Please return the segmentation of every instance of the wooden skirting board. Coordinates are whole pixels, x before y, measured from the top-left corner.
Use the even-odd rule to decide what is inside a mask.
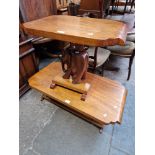
[[[57,86],[53,89],[50,88],[53,79],[57,76],[61,74],[63,75],[63,72],[61,68],[61,64],[59,62],[55,62],[50,64],[31,77],[29,80],[29,85],[33,88],[37,90],[42,93],[50,99],[55,100],[60,107],[62,107],[67,110],[78,114],[78,116],[87,120],[101,128],[106,124],[115,123],[121,123],[123,112],[127,94],[127,90],[118,82],[90,73],[87,73],[87,81],[91,86],[88,92],[86,100],[84,101],[81,100],[81,94],[72,90],[70,90],[60,86]]]

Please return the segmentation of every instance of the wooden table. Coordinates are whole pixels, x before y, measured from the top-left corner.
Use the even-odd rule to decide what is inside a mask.
[[[111,20],[103,19],[97,19],[68,16],[56,15],[47,17],[37,20],[29,22],[24,24],[25,30],[29,34],[38,36],[51,38],[59,40],[71,42],[72,44],[69,60],[71,60],[69,67],[68,67],[64,77],[65,78],[67,77],[66,81],[60,80],[63,74],[61,70],[60,64],[55,63],[50,65],[38,73],[29,80],[29,83],[32,88],[36,89],[44,94],[50,98],[50,100],[53,99],[57,101],[59,106],[67,108],[67,110],[71,111],[75,113],[79,116],[91,122],[101,128],[102,128],[104,124],[115,123],[115,122],[120,123],[121,121],[123,109],[125,103],[126,95],[126,91],[124,87],[120,84],[111,80],[106,79],[93,74],[87,73],[87,78],[84,76],[87,71],[88,59],[88,55],[85,49],[85,45],[91,46],[95,46],[120,45],[124,45],[127,32],[127,29],[125,24],[121,22]],[[90,85],[85,94],[81,97],[80,97],[84,90],[84,87]],[[69,74],[72,75],[72,80],[74,84],[70,83],[69,77],[65,75]],[[58,82],[49,86],[52,80]],[[55,84],[58,86],[55,89]],[[69,53],[67,53],[63,56],[65,56]],[[79,70],[83,70],[80,73]]]
[[[24,25],[25,29],[26,32],[33,35],[44,37],[51,38],[63,41],[66,41],[82,45],[95,46],[105,46],[116,45],[116,44],[120,45],[124,45],[124,44],[126,37],[127,29],[126,24],[116,21],[105,19],[101,19],[87,18],[71,16],[63,15],[54,15],[52,16],[46,17],[41,19],[25,23]]]
[[[64,53],[63,67],[65,63],[67,66],[67,71],[63,77],[67,79],[68,79],[71,75],[73,79],[73,83],[80,83],[82,79],[85,79],[88,65],[88,54],[85,48],[85,45],[92,46],[99,46],[120,45],[124,45],[126,37],[127,32],[127,28],[125,24],[121,22],[105,19],[96,19],[79,17],[62,15],[54,15],[56,16],[51,16],[47,17],[37,20],[29,22],[24,24],[25,29],[27,33],[38,36],[51,38],[59,40],[66,41],[73,43],[71,47],[70,52]],[[52,84],[51,88],[55,87]]]
[[[80,100],[81,94],[65,88],[57,86],[55,89],[50,89],[50,85],[53,78],[58,75],[63,73],[61,68],[61,64],[58,62],[54,62],[44,68],[29,79],[29,85],[33,88],[44,94],[42,99],[46,99],[55,104],[67,110],[97,126],[102,129],[104,125],[106,125],[112,123],[121,123],[123,112],[124,107],[126,99],[127,92],[125,88],[118,82],[90,73],[89,72],[87,76],[87,80],[91,85],[91,89],[90,89],[86,100],[84,101]]]

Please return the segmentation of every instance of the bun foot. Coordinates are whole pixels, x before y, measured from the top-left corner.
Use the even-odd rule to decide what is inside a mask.
[[[86,100],[86,94],[82,94],[81,96],[81,100],[84,101]]]
[[[56,86],[56,84],[52,83],[50,86],[51,89],[54,89]]]

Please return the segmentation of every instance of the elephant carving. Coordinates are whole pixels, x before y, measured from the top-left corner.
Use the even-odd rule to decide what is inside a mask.
[[[71,65],[71,54],[69,49],[65,49],[67,50],[63,50],[62,53],[61,63],[63,72],[66,72],[69,67],[70,69]]]
[[[69,79],[71,75],[72,77],[72,82],[73,84],[77,84],[81,82],[81,80],[87,79],[86,78],[87,71],[88,65],[88,59],[89,57],[87,52],[85,48],[80,46],[73,46],[71,47],[66,51],[64,51],[62,59],[62,68],[64,72],[65,70],[65,74],[63,76],[64,79]],[[66,65],[66,69],[65,67]]]

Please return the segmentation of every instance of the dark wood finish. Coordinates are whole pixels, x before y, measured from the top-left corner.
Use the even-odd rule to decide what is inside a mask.
[[[68,47],[69,45],[69,43],[61,41],[55,40],[50,38],[46,38],[40,37],[40,39],[37,39],[39,38],[33,40],[33,47],[34,47],[36,52],[39,57],[43,56],[47,56],[53,58],[61,58],[61,51]]]
[[[123,112],[124,107],[126,99],[127,91],[121,84],[115,81],[105,78],[96,75],[91,73],[87,73],[87,80],[91,85],[89,92],[85,101],[81,101],[81,94],[78,93],[74,91],[58,86],[54,89],[50,89],[50,85],[52,80],[56,76],[60,74],[64,74],[61,68],[61,64],[58,62],[54,62],[49,65],[34,75],[29,79],[29,83],[31,87],[41,92],[47,96],[57,101],[60,106],[65,106],[67,109],[76,111],[80,116],[83,115],[83,117],[88,118],[95,124],[99,126],[99,127],[103,127],[104,124],[117,123],[121,123]]]
[[[19,30],[19,39],[20,43],[19,48],[19,75],[20,77],[19,82],[20,88],[19,93],[20,91],[20,96],[24,94],[30,88],[28,84],[28,78],[38,71],[38,66],[36,58],[34,49],[32,46],[32,38],[30,38],[34,36],[32,36],[24,33],[26,32],[23,30],[23,26],[22,24],[27,21],[30,21],[44,17],[54,14],[57,14],[56,4],[56,0],[20,0],[19,3],[19,23],[20,21]]]
[[[35,56],[34,49],[31,42],[32,40],[32,38],[31,38],[29,39],[28,39],[24,41],[22,41],[19,45],[19,96],[21,97],[26,91],[30,89],[29,85],[28,84],[28,78],[32,76],[32,75],[38,71],[38,67]]]
[[[107,14],[108,16],[109,11],[108,8],[109,10],[110,4],[110,0],[81,0],[79,11],[79,14],[88,13],[88,16],[98,18],[104,18]]]
[[[62,60],[61,62],[62,66],[62,70],[66,73],[62,76],[63,75],[56,76],[56,78],[52,80],[52,84],[50,86],[51,89],[53,89],[58,85],[66,88],[77,92],[82,93],[81,100],[85,101],[87,93],[90,87],[90,84],[85,81],[86,79],[88,64],[88,59],[89,57],[87,51],[86,52],[87,48],[86,47],[73,44],[71,44],[71,45],[66,51],[65,49],[62,55]],[[72,78],[72,79],[70,78],[71,76]],[[78,85],[73,85],[76,84]],[[66,65],[66,69],[65,67]],[[67,79],[69,80],[66,80]]]
[[[71,3],[70,2],[67,8],[68,12],[68,15],[77,16],[78,15],[78,11],[80,6],[79,4]]]
[[[20,0],[19,2],[21,14],[24,22],[29,21],[30,21],[44,17],[54,14],[57,14],[56,4],[56,0]]]
[[[80,4],[79,13],[80,14],[87,13],[85,12],[89,13],[96,14],[97,19],[98,18],[102,18],[103,16],[103,1],[105,0],[81,0]]]
[[[89,57],[87,52],[85,48],[82,46],[71,44],[70,48],[66,51],[62,59],[62,65],[64,70],[64,66],[66,63],[67,67],[67,71],[66,69],[64,76],[62,77],[65,79],[69,79],[71,75],[73,80],[72,83],[75,84],[79,83],[82,81],[80,80],[85,80],[86,78],[87,71],[88,65],[88,59]]]

